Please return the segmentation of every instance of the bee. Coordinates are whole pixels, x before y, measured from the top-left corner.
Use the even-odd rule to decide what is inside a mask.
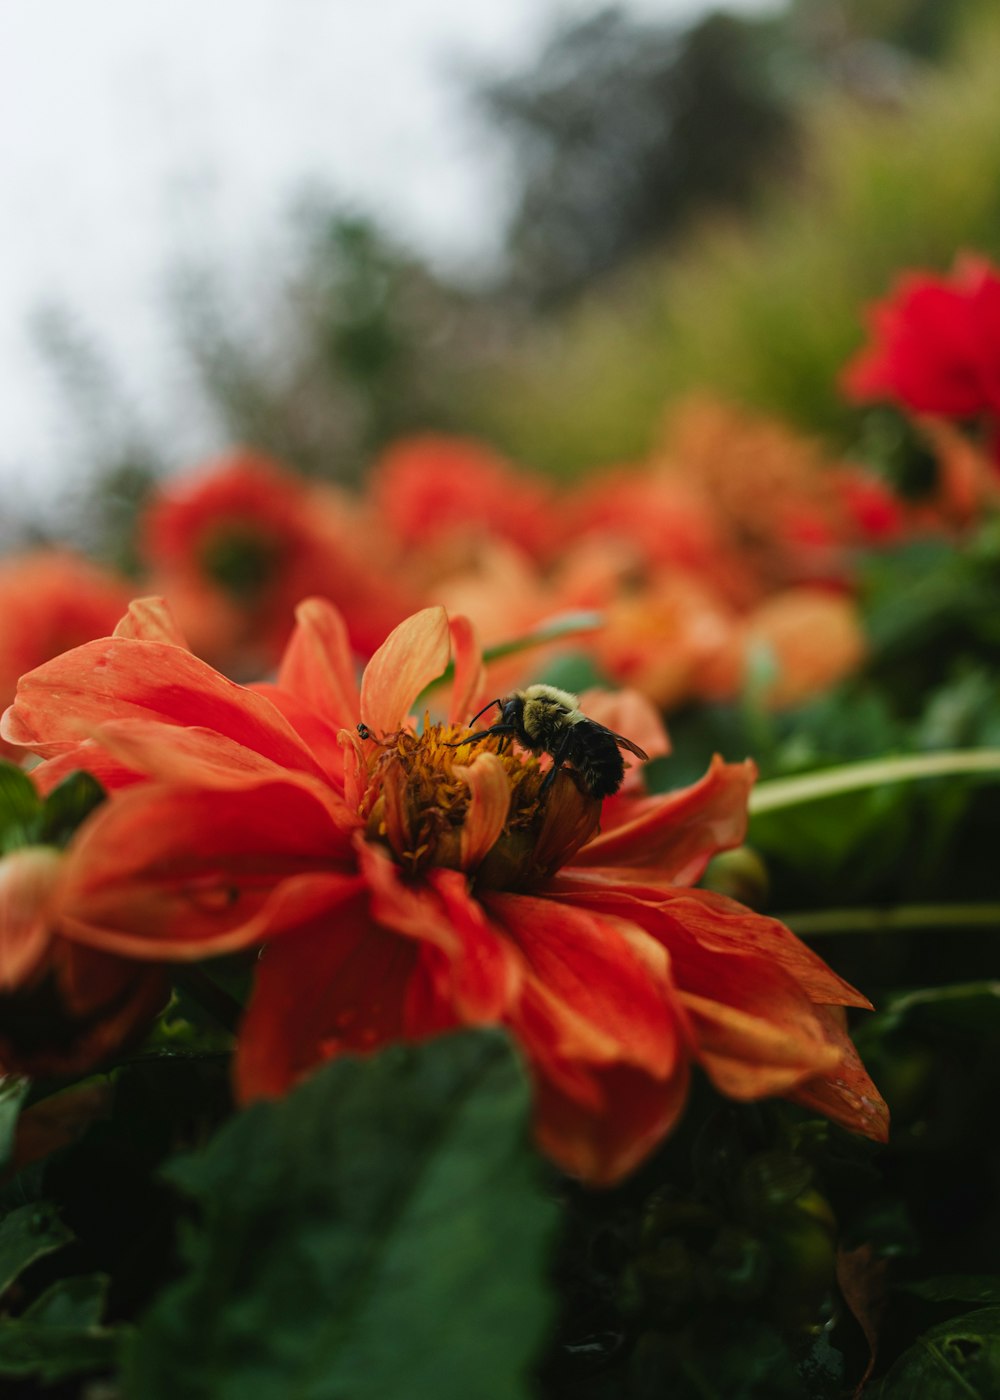
[[[649,757],[639,746],[582,713],[577,696],[547,684],[536,684],[490,702],[471,720],[471,725],[495,705],[500,709],[500,720],[490,727],[479,731],[451,746],[476,742],[493,735],[510,736],[534,754],[548,753],[554,761],[542,784],[542,793],[546,792],[565,763],[570,766],[582,790],[595,798],[604,798],[617,792],[624,778],[624,760],[620,751],[624,748],[644,761]]]

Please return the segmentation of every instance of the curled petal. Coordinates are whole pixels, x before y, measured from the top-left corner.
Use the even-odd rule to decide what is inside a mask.
[[[376,733],[391,733],[401,728],[420,694],[446,670],[450,654],[450,635],[447,615],[443,607],[431,607],[418,612],[396,627],[369,662],[362,679],[360,701],[360,716],[363,722]]]
[[[164,642],[187,649],[187,642],[178,623],[165,599],[158,597],[144,597],[131,601],[125,615],[115,627],[112,635],[116,638],[125,638],[135,640]]]
[[[290,693],[329,724],[334,732],[355,725],[359,716],[360,700],[356,669],[346,625],[340,612],[327,599],[309,598],[295,609],[296,625],[281,662],[277,679],[278,688]]]
[[[455,671],[448,717],[452,723],[464,722],[481,708],[484,698],[484,687],[486,683],[486,672],[474,626],[467,617],[459,615],[451,618],[449,623]]]
[[[476,755],[470,765],[454,765],[454,773],[468,785],[471,796],[470,803],[461,832],[461,865],[463,870],[471,870],[478,866],[500,836],[509,813],[511,797],[510,782],[503,764],[497,755],[483,751]]]
[[[619,797],[604,803],[603,830],[574,856],[573,866],[610,868],[641,871],[671,883],[688,885],[700,878],[713,854],[740,844],[745,836],[747,799],[756,776],[756,767],[750,760],[737,764],[726,763],[716,754],[707,774],[695,785],[667,795],[642,798]]]
[[[889,1109],[868,1075],[847,1033],[843,1017],[828,1008],[818,1007],[816,1011],[829,1041],[838,1053],[839,1059],[833,1071],[826,1075],[807,1080],[786,1097],[804,1107],[816,1110],[847,1129],[858,1132],[878,1142],[887,1142],[889,1133]]]
[[[614,873],[595,870],[559,875],[553,883],[553,894],[589,908],[635,920],[668,950],[693,945],[706,964],[722,956],[755,957],[763,964],[773,964],[790,975],[813,1003],[871,1008],[869,1000],[839,976],[820,957],[777,920],[759,914],[722,895],[699,889],[676,889],[666,885],[633,883],[628,877],[622,883]]]
[[[52,936],[55,897],[63,859],[61,853],[50,847],[30,847],[15,851],[0,859],[0,991],[16,988],[28,978],[44,958]]]

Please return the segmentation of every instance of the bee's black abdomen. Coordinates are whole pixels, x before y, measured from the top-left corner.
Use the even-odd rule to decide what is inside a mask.
[[[595,797],[604,798],[614,794],[620,788],[624,775],[624,759],[612,736],[600,726],[590,726],[582,721],[576,728],[572,755],[570,761],[588,792]]]

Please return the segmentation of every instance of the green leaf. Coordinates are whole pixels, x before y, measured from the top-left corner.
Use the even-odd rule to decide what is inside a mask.
[[[87,816],[105,799],[106,793],[100,783],[88,772],[78,771],[69,775],[50,793],[45,802],[41,821],[40,840],[46,844],[64,846]]]
[[[186,1238],[187,1275],[157,1300],[128,1351],[127,1391],[148,1400],[271,1400],[422,1400],[466,1400],[487,1390],[492,1400],[512,1400],[525,1394],[524,1375],[544,1334],[550,1311],[543,1273],[555,1206],[540,1195],[528,1135],[529,1092],[509,1044],[495,1033],[447,1036],[418,1047],[395,1047],[375,1057],[338,1059],[317,1072],[283,1102],[255,1104],[223,1128],[206,1150],[173,1163],[169,1178],[199,1202],[202,1219]]]
[[[910,1400],[917,1395],[922,1400],[993,1400],[1000,1392],[1000,1307],[991,1307],[964,1315],[932,1328],[898,1359],[874,1393],[878,1400]]]
[[[930,1301],[955,1301],[971,1303],[1000,1303],[1000,1275],[945,1275],[906,1285],[905,1291]]]
[[[73,1232],[59,1220],[54,1205],[43,1201],[22,1206],[8,1213],[0,1223],[0,1295],[4,1292],[26,1267],[37,1259],[62,1247],[74,1239]]]
[[[31,1081],[25,1077],[14,1075],[0,1075],[0,1169],[7,1164],[12,1151],[19,1117],[22,1105],[30,1089]]]
[[[79,1373],[112,1369],[120,1341],[116,1332],[100,1327],[100,1319],[104,1308],[108,1282],[106,1275],[97,1274],[59,1280],[17,1318],[0,1318],[0,1376],[11,1377],[35,1376],[47,1384]]]
[[[9,762],[0,761],[0,854],[9,852],[23,846],[32,844],[37,840],[42,804],[33,784],[27,773]]]

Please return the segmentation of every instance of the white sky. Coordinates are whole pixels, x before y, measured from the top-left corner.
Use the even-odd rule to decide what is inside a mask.
[[[177,426],[182,392],[165,309],[166,276],[183,258],[198,254],[245,277],[248,289],[279,280],[288,209],[303,187],[322,187],[380,217],[388,228],[445,267],[472,266],[495,250],[506,207],[503,148],[471,120],[462,75],[512,71],[530,62],[557,16],[582,17],[598,6],[581,0],[168,0],[0,0],[0,484],[8,498],[47,506],[81,467],[61,402],[31,338],[30,317],[45,303],[68,307],[102,350],[146,419]],[[651,17],[685,18],[707,7],[704,0],[629,0],[624,8]],[[182,449],[197,442],[198,425],[180,425]],[[729,0],[728,8],[761,9],[761,0]]]

